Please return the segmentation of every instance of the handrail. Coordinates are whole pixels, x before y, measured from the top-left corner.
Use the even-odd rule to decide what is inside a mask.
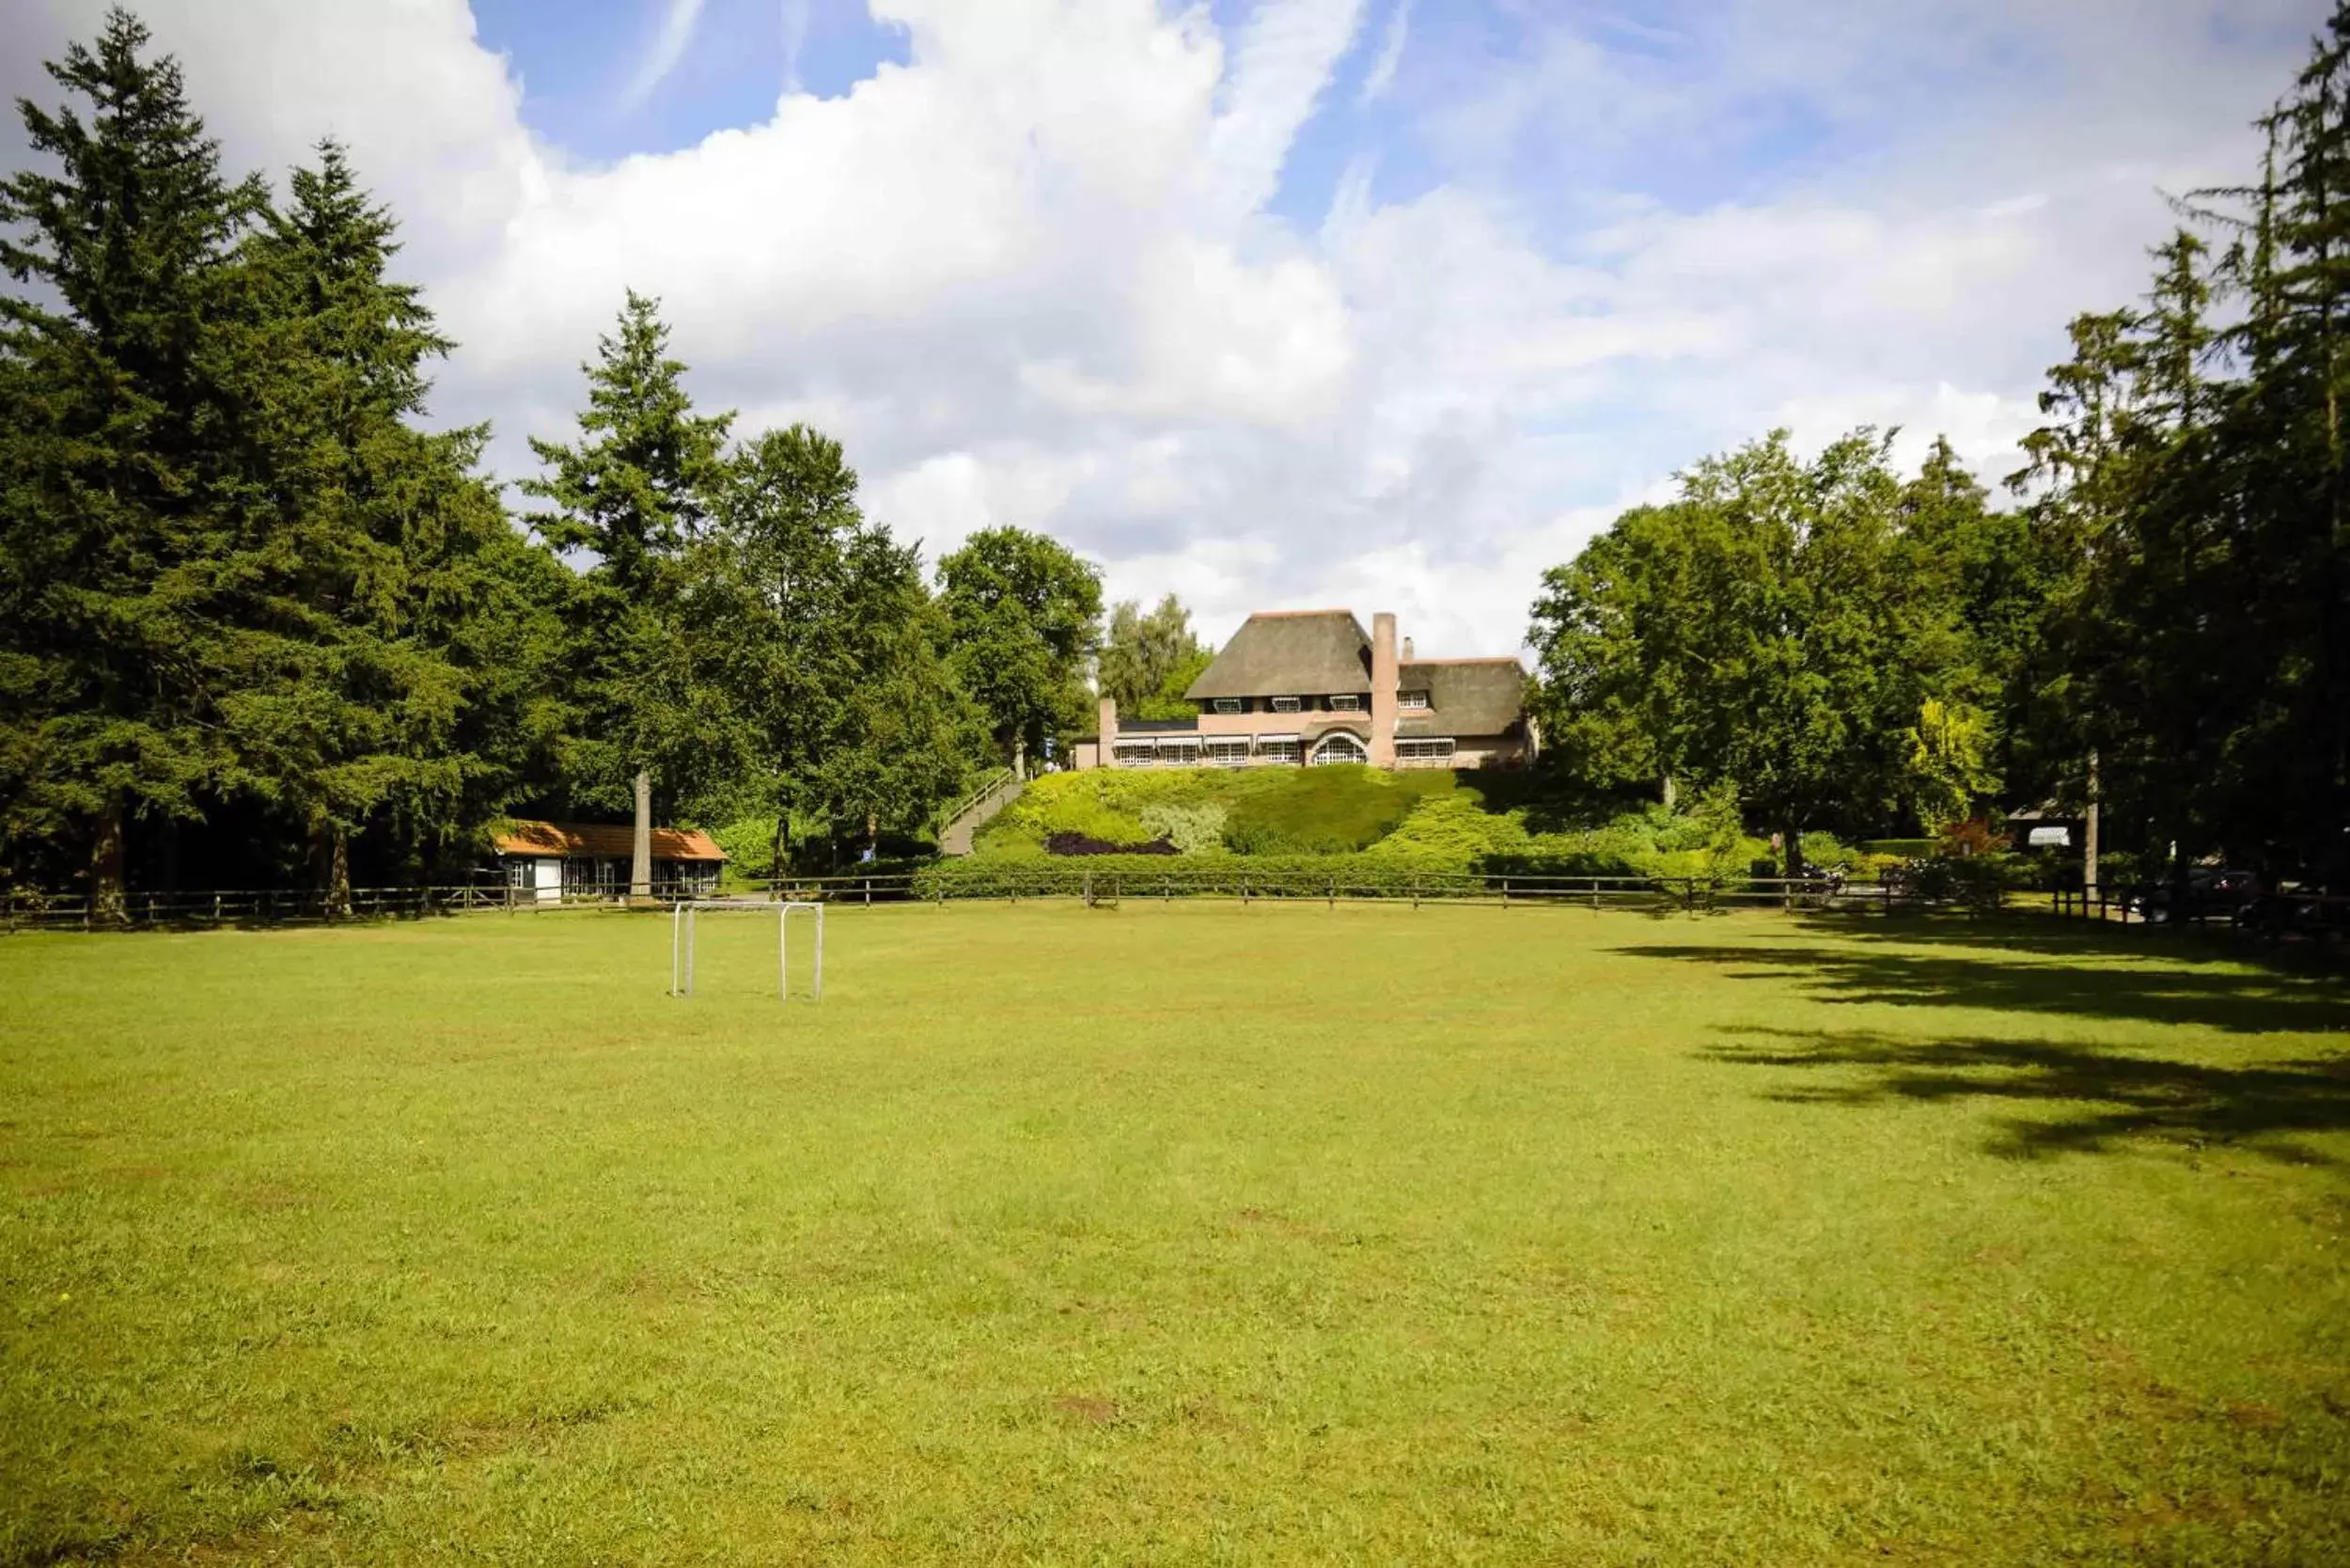
[[[996,770],[972,790],[939,811],[934,818],[941,829],[951,823],[964,813],[978,805],[1005,785],[1018,780],[1018,773],[1009,765]]]

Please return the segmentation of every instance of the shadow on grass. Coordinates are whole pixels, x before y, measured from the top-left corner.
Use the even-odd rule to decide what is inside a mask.
[[[1992,918],[1966,918],[1952,915],[1902,913],[1889,918],[1877,912],[1806,913],[1795,917],[1806,932],[1868,943],[1895,943],[2024,952],[2054,956],[2112,956],[2190,964],[2236,964],[2311,978],[2344,978],[2350,953],[2324,945],[2273,945],[2227,927],[2121,925],[2063,918],[2039,911],[2017,909]]]
[[[2350,993],[2336,983],[2260,974],[2201,971],[2172,965],[2061,963],[2006,957],[1978,934],[1973,947],[1945,954],[1898,951],[1866,943],[1841,947],[1643,945],[1618,949],[1623,954],[1716,967],[1742,979],[1794,979],[1826,1002],[1954,1007],[2205,1027],[2236,1033],[2350,1030]],[[1896,933],[1887,939],[1914,944],[1919,939]]]
[[[1862,1032],[1743,1030],[1768,1043],[1723,1044],[1703,1053],[1713,1059],[1747,1066],[1837,1071],[1846,1081],[1802,1085],[1771,1095],[1784,1103],[1859,1106],[1900,1101],[1935,1102],[1985,1099],[2069,1106],[2069,1113],[2053,1118],[2014,1117],[1990,1152],[2012,1157],[2102,1151],[2123,1139],[2156,1136],[2184,1142],[2237,1144],[2288,1163],[2341,1168],[2342,1162],[2290,1140],[2291,1135],[2350,1130],[2350,1054],[2228,1068],[2042,1042],[1978,1038],[1919,1043]]]

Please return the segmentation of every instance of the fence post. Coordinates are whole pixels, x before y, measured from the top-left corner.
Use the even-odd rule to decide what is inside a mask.
[[[1326,900],[1326,908],[1334,909],[1337,879],[1333,874],[1329,879]]]
[[[1504,909],[1508,907],[1510,900],[1510,879],[1505,875],[1502,879],[1501,891],[1501,902]]]
[[[1412,906],[1416,911],[1419,905],[1419,886],[1416,874],[1411,881],[1411,889]]]

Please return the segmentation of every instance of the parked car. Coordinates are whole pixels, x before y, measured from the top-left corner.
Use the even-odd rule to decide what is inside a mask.
[[[2149,924],[2171,923],[2175,920],[2235,919],[2241,913],[2254,906],[2264,894],[2258,874],[2248,870],[2196,867],[2188,870],[2184,905],[2175,908],[2178,888],[2169,880],[2134,888],[2125,896],[2126,906]]]
[[[2245,905],[2236,915],[2237,925],[2273,937],[2287,934],[2324,936],[2350,934],[2350,886],[2288,882]]]

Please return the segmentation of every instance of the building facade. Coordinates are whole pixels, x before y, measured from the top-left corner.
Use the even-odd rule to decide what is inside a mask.
[[[629,894],[634,829],[626,824],[557,823],[517,819],[492,836],[497,868],[514,899],[547,902],[591,898],[621,898]],[[652,891],[655,897],[702,896],[715,891],[727,855],[706,833],[689,829],[655,828],[652,832]]]
[[[1289,766],[1353,762],[1384,768],[1521,766],[1535,755],[1540,740],[1526,711],[1527,673],[1515,658],[1418,659],[1408,638],[1399,645],[1395,616],[1376,613],[1369,635],[1350,610],[1252,614],[1184,695],[1198,710],[1187,720],[1122,719],[1109,698],[1100,703],[1100,734],[1075,751],[1076,766]]]

